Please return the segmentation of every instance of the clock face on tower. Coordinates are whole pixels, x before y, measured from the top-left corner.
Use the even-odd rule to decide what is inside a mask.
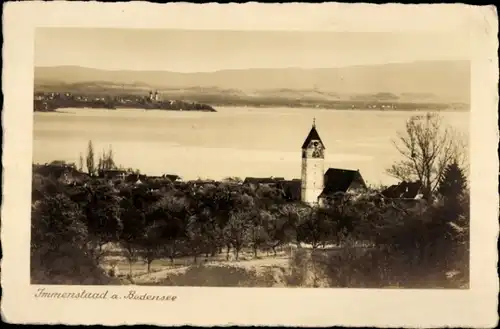
[[[321,145],[321,144],[316,141],[314,141],[312,146],[313,148],[312,157],[315,158],[322,158],[323,156],[323,149]]]

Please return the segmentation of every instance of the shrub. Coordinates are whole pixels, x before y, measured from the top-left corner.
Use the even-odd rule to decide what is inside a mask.
[[[97,266],[93,260],[81,249],[71,244],[60,244],[57,249],[49,251],[45,249],[41,248],[34,251],[31,256],[31,284],[51,284],[74,285],[98,285],[119,284],[118,280],[108,277],[103,269]]]
[[[308,271],[309,271],[310,257],[309,253],[304,249],[300,248],[293,252],[289,262],[290,266],[290,270],[285,278],[287,286],[296,287],[304,285],[307,279]]]
[[[78,205],[61,193],[54,196],[47,196],[33,205],[31,229],[31,284],[88,284],[93,285],[114,283],[89,255],[86,245],[88,236],[86,227],[82,221],[82,213]]]
[[[155,285],[169,286],[202,286],[225,287],[236,287],[240,286],[249,287],[273,286],[275,280],[269,270],[263,274],[258,274],[256,270],[230,266],[210,266],[198,265],[189,267],[184,273],[178,273],[169,275],[167,278],[159,282],[155,283]]]

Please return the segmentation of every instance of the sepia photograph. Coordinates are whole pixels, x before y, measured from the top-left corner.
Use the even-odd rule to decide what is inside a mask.
[[[497,240],[499,235],[498,82],[498,23],[496,7],[455,4],[410,5],[396,4],[182,4],[71,2],[14,2],[5,5],[3,25],[2,198],[1,218],[1,310],[3,322],[22,324],[202,326],[381,327],[447,327],[490,328],[498,324]]]
[[[34,102],[31,243],[31,283],[52,284],[267,287],[399,288],[469,288],[469,220],[468,147],[470,100],[470,55],[467,34],[188,30],[149,30],[86,28],[39,28],[35,30]]]

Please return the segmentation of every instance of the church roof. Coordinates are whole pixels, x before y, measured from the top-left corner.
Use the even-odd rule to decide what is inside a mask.
[[[325,180],[325,186],[323,191],[320,195],[330,195],[339,192],[345,193],[349,188],[354,181],[358,181],[365,186],[364,180],[358,170],[349,170],[345,169],[329,168],[326,172],[324,176]]]
[[[320,143],[324,145],[318,133],[314,124],[313,125],[311,129],[302,146],[302,149],[306,149],[311,141],[314,140],[319,140]]]

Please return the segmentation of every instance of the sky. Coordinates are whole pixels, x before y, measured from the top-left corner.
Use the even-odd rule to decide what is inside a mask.
[[[403,62],[410,62],[422,60],[470,60],[470,46],[468,35],[461,34],[387,33],[269,31],[154,30],[139,29],[65,28],[38,28],[35,37],[35,66],[48,66],[74,65],[92,68],[111,70],[155,70],[179,72],[210,72],[227,69],[270,68],[285,68],[289,67],[310,68],[323,68]]]

